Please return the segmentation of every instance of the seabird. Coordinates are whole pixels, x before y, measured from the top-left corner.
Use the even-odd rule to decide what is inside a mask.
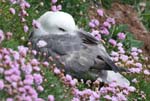
[[[125,84],[129,85],[130,83],[124,76],[119,73],[119,72],[126,71],[126,69],[116,66],[113,61],[112,61],[105,48],[100,41],[97,40],[89,33],[80,29],[77,27],[73,18],[70,14],[61,11],[53,12],[49,11],[45,13],[41,16],[41,17],[37,19],[37,21],[40,25],[38,28],[34,27],[32,32],[30,35],[29,40],[32,44],[32,49],[34,49],[38,51],[38,52],[45,53],[49,56],[55,57],[59,56],[59,60],[58,58],[56,65],[61,69],[64,69],[66,74],[69,74],[79,79],[90,80],[96,80],[98,77],[102,82],[109,83],[115,80],[117,84],[121,85]],[[63,62],[64,63],[64,67],[59,66],[61,65],[58,64]],[[41,41],[42,46],[38,47]]]

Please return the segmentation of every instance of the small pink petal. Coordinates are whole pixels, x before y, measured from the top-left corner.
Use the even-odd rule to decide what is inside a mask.
[[[10,13],[14,15],[15,13],[15,9],[13,8],[11,8],[9,9]]]

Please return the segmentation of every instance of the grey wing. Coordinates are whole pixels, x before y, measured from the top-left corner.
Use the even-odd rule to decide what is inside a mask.
[[[89,33],[83,31],[79,31],[78,33],[82,38],[83,42],[88,45],[92,44],[92,45],[96,47],[92,47],[96,49],[94,50],[92,50],[98,53],[96,57],[96,60],[99,60],[100,62],[97,61],[95,65],[94,64],[93,68],[102,69],[102,68],[101,65],[101,64],[105,64],[105,67],[103,69],[106,70],[112,70],[116,72],[121,71],[125,71],[127,70],[121,67],[116,66],[113,61],[112,61],[110,57],[105,49],[105,47],[97,40]]]

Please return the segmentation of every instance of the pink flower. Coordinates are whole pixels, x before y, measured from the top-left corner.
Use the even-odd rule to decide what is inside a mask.
[[[117,52],[113,51],[111,52],[111,56],[118,57],[119,55]]]
[[[130,54],[134,57],[138,55],[138,53],[133,51],[133,52]]]
[[[24,9],[23,10],[22,8],[21,15],[24,16],[28,16],[27,10],[26,12]]]
[[[15,82],[19,81],[21,79],[20,76],[18,76],[14,74],[13,73],[10,77],[11,80]]]
[[[0,28],[0,44],[4,39],[4,34],[2,30]]]
[[[66,76],[66,80],[69,81],[73,80],[72,79],[72,78],[68,73]]]
[[[55,99],[53,95],[48,95],[48,101],[55,101]]]
[[[26,101],[32,101],[32,98],[29,96],[27,96],[23,99]]]
[[[97,99],[101,98],[100,97],[99,93],[97,93],[93,91],[92,94],[93,97]]]
[[[41,86],[38,86],[37,89],[37,90],[41,92],[45,89]]]
[[[118,47],[122,47],[124,45],[122,43],[118,43],[117,45]]]
[[[103,10],[102,9],[98,9],[97,12],[99,16],[103,16],[104,14]]]
[[[27,78],[22,82],[27,85],[32,85],[33,83],[33,77],[31,78]]]
[[[126,62],[128,60],[128,56],[126,55],[121,55],[120,58],[123,62]]]
[[[107,27],[109,30],[111,28],[111,24],[110,23],[105,21],[103,24],[103,26]]]
[[[124,48],[122,47],[118,47],[118,51],[119,49],[118,53],[124,54],[125,52]]]
[[[14,99],[12,98],[7,98],[6,101],[14,101]]]
[[[129,60],[125,63],[128,65],[129,65],[133,64],[133,60]]]
[[[121,93],[118,93],[117,95],[118,101],[127,101],[127,98],[125,97],[126,96]]]
[[[39,65],[39,61],[37,59],[33,59],[29,62],[34,66],[35,66]]]
[[[107,94],[108,92],[106,88],[107,87],[103,87],[100,89],[100,93],[103,94]]]
[[[15,0],[9,0],[12,4],[16,4],[18,2]]]
[[[3,80],[0,80],[0,90],[3,90],[4,86],[4,84]]]
[[[93,22],[89,22],[89,26],[93,28],[95,27],[95,24]]]
[[[138,49],[136,47],[132,47],[131,50],[133,52],[137,52]]]
[[[99,25],[99,21],[97,19],[93,19],[89,22],[89,26],[93,28]]]
[[[25,18],[21,17],[21,22],[25,22],[27,20]]]
[[[110,23],[115,24],[115,22],[114,18],[109,18],[111,17],[107,18],[107,20],[106,21]]]
[[[57,0],[52,0],[50,1],[54,4],[57,3]]]
[[[41,74],[34,73],[33,75],[35,83],[38,85],[42,83],[43,81],[43,76],[42,78]]]
[[[137,53],[142,53],[142,50],[140,49],[136,50],[139,52]]]
[[[49,63],[46,61],[44,61],[43,64],[46,68],[47,67],[49,66]]]
[[[110,100],[114,101],[118,101],[118,100],[116,96],[112,96],[112,99]]]
[[[13,88],[17,88],[17,83],[16,82],[12,82],[11,85]]]
[[[56,5],[52,5],[54,6],[51,6],[51,10],[54,12],[58,11],[57,10],[57,9]]]
[[[100,28],[100,33],[105,35],[109,35],[109,32],[107,28],[103,27]]]
[[[122,92],[126,95],[130,94],[129,93],[129,90],[128,92],[125,88]]]
[[[25,88],[21,87],[20,88],[19,86],[18,91],[22,93],[26,91]]]
[[[25,8],[30,8],[30,4],[28,2],[24,2]]]
[[[37,98],[36,101],[45,101],[45,100],[41,98]]]
[[[134,60],[138,61],[139,59],[139,57],[137,56],[132,57],[134,58]]]
[[[61,5],[57,5],[57,9],[58,11],[62,10],[62,6]]]
[[[32,54],[35,55],[37,54],[37,51],[36,50],[32,50]]]
[[[27,52],[28,52],[28,48],[23,46],[18,46],[19,54],[23,56],[26,56]]]
[[[34,65],[33,70],[37,72],[41,70],[40,67],[36,66],[35,67]]]
[[[13,8],[11,8],[9,9],[10,13],[14,15],[15,13],[15,9]]]
[[[25,2],[20,2],[20,5],[21,9],[25,9]]]
[[[128,91],[133,92],[137,89],[136,88],[132,86],[128,87],[128,89],[127,87]]]
[[[121,33],[118,33],[117,37],[118,35],[118,39],[123,40],[125,39],[126,35],[125,34],[120,32]]]
[[[108,100],[111,100],[111,96],[109,95],[105,95],[104,98]]]
[[[147,69],[145,69],[144,72],[145,75],[150,75],[150,71]]]
[[[31,74],[31,73],[33,70],[31,65],[29,64],[25,65],[24,64],[21,68],[24,73],[27,74]]]
[[[114,46],[116,46],[117,42],[113,39],[109,39],[109,43],[113,45]]]
[[[129,71],[133,73],[140,73],[142,69],[140,68],[130,68]]]
[[[0,66],[0,74],[3,74],[4,72],[4,68],[1,68]]]
[[[135,66],[139,68],[142,68],[142,64],[140,63],[135,63]]]
[[[110,84],[109,82],[109,87],[114,88],[118,86],[116,82],[111,82]]]
[[[54,68],[54,73],[56,74],[60,74],[61,73],[59,69],[58,68]]]
[[[93,30],[91,34],[93,35],[91,36],[93,36],[98,40],[102,39],[101,38],[101,34],[100,36],[99,31],[95,30]]]
[[[97,19],[93,19],[92,21],[97,27],[99,25],[99,21]]]
[[[20,56],[18,52],[14,52],[13,55],[13,56],[15,60],[19,60]]]
[[[35,20],[32,21],[32,26],[35,28],[39,28],[41,26],[39,22]]]
[[[112,60],[116,62],[120,61],[119,60],[119,58],[117,57],[113,57]]]
[[[24,25],[24,32],[28,32],[29,29],[27,25]]]
[[[136,78],[132,79],[133,84],[134,83],[137,83],[138,82]]]
[[[70,85],[73,86],[75,86],[77,82],[75,79],[74,79],[70,81]]]

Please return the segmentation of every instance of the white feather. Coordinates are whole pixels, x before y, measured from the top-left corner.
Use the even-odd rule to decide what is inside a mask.
[[[107,75],[108,73],[107,78],[107,82],[109,82],[109,83],[114,81],[119,85],[130,85],[130,83],[124,76],[119,73],[115,73],[114,71],[107,71]]]
[[[76,30],[77,30],[77,25],[76,27],[75,22],[73,18],[70,14],[63,12],[59,11],[57,12],[53,12],[49,11],[45,13],[37,20],[39,22],[40,26],[40,28],[34,28],[35,36],[39,36],[51,34],[55,34],[59,35],[66,34],[67,31],[68,32],[69,32],[69,34],[73,35],[76,33],[72,33]],[[60,28],[64,29],[66,32],[64,32],[59,30],[59,28]]]

